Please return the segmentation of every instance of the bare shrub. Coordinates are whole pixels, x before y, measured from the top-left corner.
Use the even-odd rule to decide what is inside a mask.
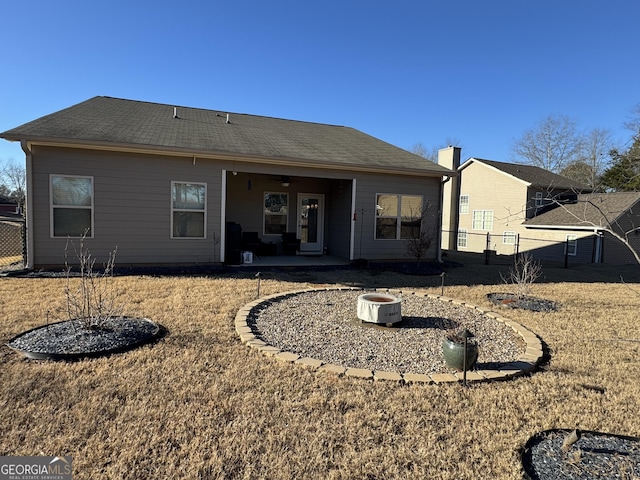
[[[69,318],[79,320],[84,329],[102,329],[110,318],[122,316],[124,306],[119,300],[119,294],[113,286],[111,280],[113,276],[117,247],[109,254],[108,259],[101,270],[95,268],[96,260],[84,244],[85,236],[80,239],[78,247],[68,238],[65,248],[65,263],[66,281],[65,292],[67,311]],[[69,261],[69,249],[72,249],[76,259],[79,278],[77,284],[71,280],[74,276],[74,268]]]
[[[504,283],[511,286],[514,290],[514,293],[519,299],[531,293],[531,285],[539,278],[542,273],[542,268],[540,262],[533,259],[532,255],[528,253],[524,253],[516,256],[513,267],[511,267],[507,276],[500,273],[501,278]]]
[[[418,266],[431,246],[433,241],[436,236],[436,229],[429,224],[429,213],[430,207],[428,203],[424,208],[421,208],[414,216],[414,212],[410,212],[409,216],[401,220],[410,227],[410,234],[406,244],[406,255],[415,258]]]

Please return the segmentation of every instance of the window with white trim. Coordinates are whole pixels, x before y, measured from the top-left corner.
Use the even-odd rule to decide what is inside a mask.
[[[491,231],[493,228],[493,218],[494,210],[473,210],[472,227],[473,230],[486,230]]]
[[[461,195],[459,201],[459,213],[462,214],[468,214],[469,212],[469,195]]]
[[[93,238],[93,210],[94,204],[93,177],[70,175],[50,175],[50,192],[51,222],[50,233],[52,237],[84,237]]]
[[[281,234],[287,232],[288,206],[289,200],[288,193],[276,192],[264,192],[264,210],[263,233],[268,235],[273,234]]]
[[[460,248],[466,248],[467,246],[468,232],[466,229],[460,229],[458,230],[457,241],[457,247]]]
[[[206,183],[178,182],[171,181],[171,238],[206,238]]]
[[[423,200],[422,196],[414,195],[386,194],[376,194],[376,226],[375,239],[404,239],[417,238],[420,234],[422,219],[422,204]]]
[[[573,234],[567,234],[566,237],[565,250],[565,254],[572,256],[575,256],[577,253],[577,235]]]
[[[543,194],[542,192],[536,192],[535,197],[535,207],[537,208],[542,207],[544,203]]]
[[[508,245],[515,245],[516,243],[517,235],[515,231],[504,231],[503,234],[502,239],[502,243]]]

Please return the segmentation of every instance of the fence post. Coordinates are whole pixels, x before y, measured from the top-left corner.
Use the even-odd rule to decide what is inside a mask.
[[[565,242],[565,247],[564,264],[564,268],[568,268],[569,246],[569,239],[566,239]]]
[[[490,232],[487,232],[486,236],[485,255],[485,265],[489,265],[490,263],[490,240],[491,242],[490,236]]]

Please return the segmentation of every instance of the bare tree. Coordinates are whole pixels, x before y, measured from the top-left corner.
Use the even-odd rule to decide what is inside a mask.
[[[447,137],[446,141],[442,144],[437,145],[432,147],[427,147],[421,142],[414,144],[409,150],[410,152],[420,156],[435,163],[439,162],[438,161],[438,151],[443,148],[453,145],[460,147],[462,145],[460,140],[456,138]]]
[[[635,134],[633,135],[640,133],[640,102],[630,109],[632,117],[627,121],[624,124],[625,127],[630,130]]]
[[[26,172],[24,167],[11,160],[0,163],[0,185],[4,185],[9,192],[9,197],[15,200],[21,208],[24,204],[26,188]]]
[[[432,153],[423,143],[419,142],[415,144],[409,149],[410,152],[427,159],[432,160]]]
[[[532,284],[541,276],[542,272],[541,263],[533,259],[532,255],[528,253],[517,255],[513,266],[506,277],[500,272],[501,280],[508,285],[512,285],[515,291],[515,295],[519,298],[523,298],[530,293]]]
[[[418,266],[431,246],[436,236],[437,231],[435,219],[435,215],[430,213],[431,208],[429,202],[416,212],[411,212],[409,216],[402,219],[403,224],[410,226],[410,234],[406,244],[406,255],[415,258]]]
[[[538,123],[536,127],[525,131],[522,137],[516,140],[512,147],[512,152],[517,159],[525,163],[540,167],[551,172],[558,173],[570,164],[579,160],[582,149],[582,137],[578,134],[576,121],[564,115],[550,115]]]
[[[582,183],[596,189],[600,183],[600,178],[609,165],[611,160],[609,154],[613,147],[613,142],[611,138],[611,133],[608,129],[594,128],[583,135],[579,144],[580,146],[579,159],[571,163],[562,169],[559,174],[563,176]]]
[[[66,282],[65,293],[69,320],[77,319],[83,328],[90,330],[103,328],[110,318],[121,317],[124,306],[119,299],[120,293],[112,286],[117,248],[110,252],[102,271],[95,268],[96,260],[85,245],[86,233],[79,239],[79,246],[74,245],[72,240],[68,237],[65,249],[65,260]],[[72,249],[78,263],[76,268],[79,274],[79,279],[78,283],[72,283],[74,267],[70,262],[69,255]]]

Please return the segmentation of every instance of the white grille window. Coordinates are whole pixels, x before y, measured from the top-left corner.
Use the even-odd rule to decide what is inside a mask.
[[[459,213],[462,214],[468,214],[469,212],[469,195],[462,195],[460,196],[459,207]]]
[[[458,231],[457,240],[457,247],[460,248],[466,248],[467,246],[467,238],[468,233],[466,229],[461,229]]]
[[[493,210],[474,210],[473,213],[472,226],[473,230],[484,230],[491,231],[493,228]]]
[[[512,231],[505,231],[504,233],[503,231],[503,236],[502,243],[508,245],[515,245],[517,236],[516,232]]]

